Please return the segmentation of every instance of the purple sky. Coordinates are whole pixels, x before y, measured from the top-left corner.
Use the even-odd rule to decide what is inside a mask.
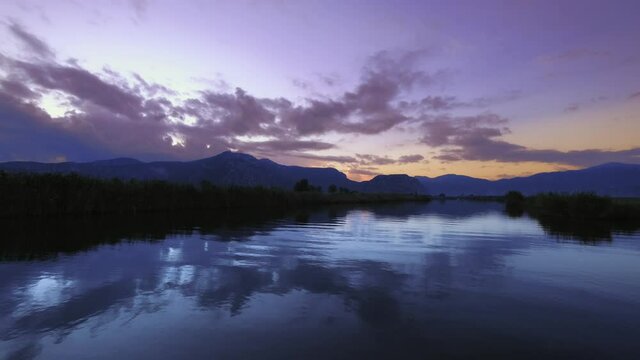
[[[404,173],[432,176],[453,173],[492,178],[520,175],[549,170],[583,167],[611,161],[640,163],[640,1],[526,1],[283,1],[225,1],[61,0],[53,1],[3,0],[0,9],[0,160],[84,161],[124,156],[146,160],[203,158],[231,148],[288,164],[337,167],[357,179],[381,173]]]

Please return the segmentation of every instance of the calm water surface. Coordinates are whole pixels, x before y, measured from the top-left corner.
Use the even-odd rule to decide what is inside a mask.
[[[288,215],[281,218],[239,220],[238,215],[183,221],[173,219],[57,221],[49,224],[8,225],[0,256],[0,359],[151,359],[436,358],[557,358],[640,359],[640,232],[616,232],[601,226],[592,230],[551,229],[528,217],[513,218],[503,214],[500,204],[450,201],[354,209],[333,208]]]

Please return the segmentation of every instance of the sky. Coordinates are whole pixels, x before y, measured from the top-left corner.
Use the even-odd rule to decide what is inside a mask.
[[[228,1],[174,0],[2,0],[0,10],[0,161],[88,161],[127,156],[147,161],[201,159],[231,149],[286,164],[337,168],[358,181],[380,174],[405,173],[411,175],[436,176],[452,173],[492,179],[527,175],[540,172],[582,168],[607,162],[640,163],[640,0],[391,1],[366,0],[232,0]]]

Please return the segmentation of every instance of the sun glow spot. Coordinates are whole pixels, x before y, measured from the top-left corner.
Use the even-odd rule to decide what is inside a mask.
[[[196,116],[190,115],[184,115],[183,119],[180,120],[180,122],[184,124],[189,126],[193,126],[197,125],[198,121],[198,119]]]
[[[173,132],[169,133],[167,133],[163,139],[166,141],[171,141],[171,146],[175,147],[177,146],[181,147],[185,147],[186,139],[185,141],[184,135],[179,133]]]
[[[54,91],[43,94],[39,100],[38,99],[37,105],[50,116],[53,118],[58,118],[63,117],[69,113],[77,113],[82,112],[71,105],[71,100],[69,96],[58,92]]]

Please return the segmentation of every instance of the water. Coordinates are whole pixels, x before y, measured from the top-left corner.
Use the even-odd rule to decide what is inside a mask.
[[[0,256],[0,359],[160,359],[425,358],[577,358],[638,359],[640,354],[640,233],[626,227],[623,231],[590,224],[554,227],[527,217],[512,218],[503,213],[500,204],[452,201],[359,208],[331,208],[273,217],[226,214],[222,216],[145,217],[132,219],[68,220],[6,224]]]

